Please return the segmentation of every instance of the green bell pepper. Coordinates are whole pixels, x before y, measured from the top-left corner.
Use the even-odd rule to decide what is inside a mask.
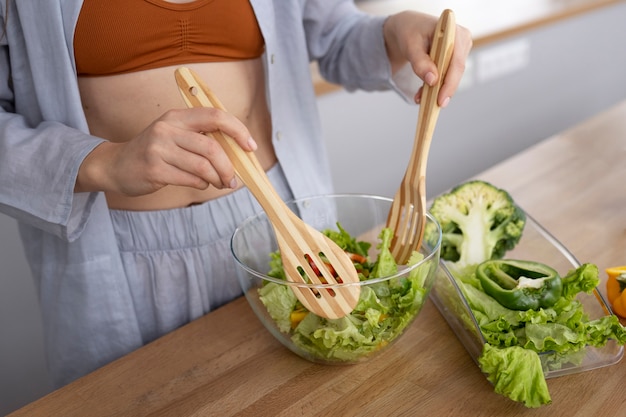
[[[479,264],[476,270],[476,274],[480,281],[484,291],[505,307],[514,310],[526,310],[550,307],[555,304],[562,294],[562,285],[561,278],[556,270],[542,263],[520,260],[490,260]]]

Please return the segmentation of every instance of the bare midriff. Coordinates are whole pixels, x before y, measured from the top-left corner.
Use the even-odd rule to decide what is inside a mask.
[[[175,81],[174,73],[179,65],[103,77],[79,77],[79,85],[85,113],[91,134],[115,142],[129,141],[169,109],[181,109],[186,107]],[[271,140],[271,122],[265,94],[265,79],[262,58],[241,61],[201,63],[184,65],[197,72],[220,99],[228,111],[240,119],[247,127],[258,145],[256,155],[265,170],[269,169],[277,161]],[[156,210],[183,207],[204,202],[230,193],[234,189],[218,189],[213,186],[200,190],[194,188],[177,186],[167,186],[149,195],[133,197],[111,192],[105,192],[109,208],[128,210]],[[239,180],[238,187],[243,186]]]

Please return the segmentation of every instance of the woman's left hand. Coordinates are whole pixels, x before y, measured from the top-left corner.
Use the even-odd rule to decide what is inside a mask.
[[[388,17],[383,27],[384,38],[388,56],[394,73],[409,61],[415,74],[427,84],[431,86],[437,83],[440,75],[435,64],[429,55],[434,33],[438,18],[433,16],[413,11],[405,11]],[[457,24],[454,48],[449,67],[447,72],[438,97],[438,104],[442,107],[446,106],[458,87],[465,69],[465,63],[472,47],[472,38],[469,30]],[[420,102],[422,89],[420,88],[415,97],[416,104]]]

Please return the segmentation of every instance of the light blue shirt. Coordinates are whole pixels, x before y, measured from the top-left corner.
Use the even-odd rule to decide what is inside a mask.
[[[0,211],[17,219],[26,254],[39,290],[49,362],[57,386],[61,385],[140,346],[136,323],[128,323],[132,303],[120,259],[105,198],[102,193],[73,193],[79,167],[86,155],[104,140],[90,135],[81,103],[74,62],[73,33],[83,0],[9,0],[8,12],[4,0],[0,4],[0,18],[7,19],[6,32],[0,41]],[[383,17],[371,17],[359,11],[350,0],[251,0],[264,37],[266,47],[265,62],[275,150],[295,197],[332,192],[329,167],[325,154],[309,63],[317,59],[323,77],[350,90],[359,88],[369,90],[400,89],[392,80],[382,35]],[[90,366],[71,359],[85,354],[93,360]],[[83,340],[80,349],[64,341],[71,338]],[[107,327],[107,333],[93,330]]]

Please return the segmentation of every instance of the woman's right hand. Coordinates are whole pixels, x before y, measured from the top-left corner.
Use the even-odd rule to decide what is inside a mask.
[[[207,108],[169,110],[151,124],[136,137],[127,142],[105,142],[97,146],[84,160],[79,170],[74,192],[103,191],[114,192],[129,196],[139,196],[152,193],[168,185],[185,186],[202,190],[212,185],[218,188],[235,188],[237,184],[234,167],[223,149],[211,135],[204,135],[219,130],[230,136],[246,151],[255,151],[256,144],[244,124],[233,115],[217,109]]]

